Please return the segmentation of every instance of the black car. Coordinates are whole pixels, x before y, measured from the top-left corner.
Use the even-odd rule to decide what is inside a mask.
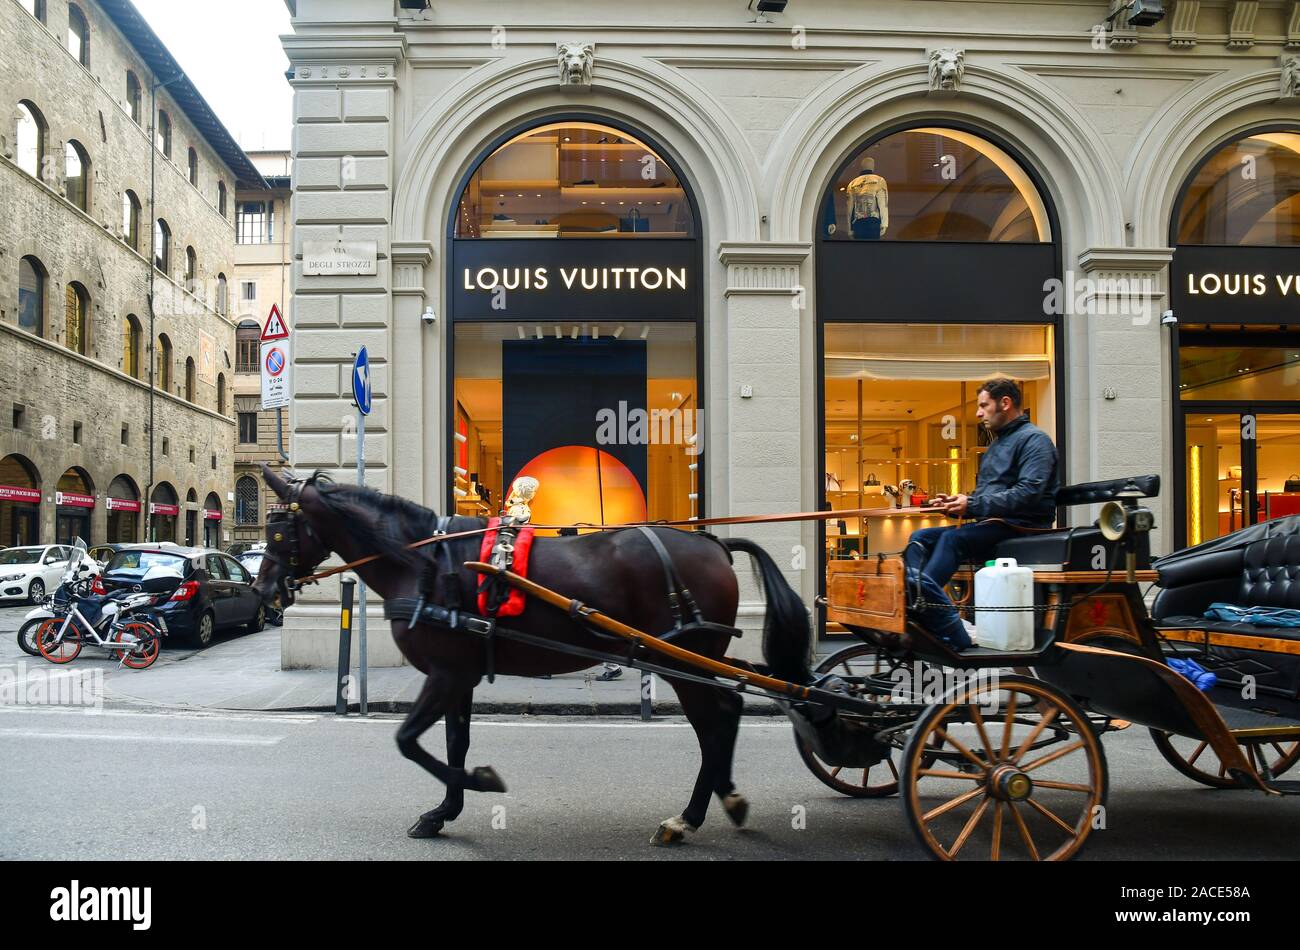
[[[138,545],[115,554],[104,569],[100,582],[105,592],[138,584],[147,571],[156,566],[174,567],[183,579],[173,596],[158,608],[167,625],[169,635],[178,636],[199,647],[208,646],[217,632],[240,627],[255,632],[265,628],[266,611],[258,594],[253,590],[253,576],[233,558],[216,550],[165,545]]]
[[[235,555],[236,560],[250,572],[255,580],[259,574],[265,556],[265,545],[261,544],[254,548]],[[282,626],[283,620],[283,611],[280,606],[280,599],[278,593],[267,609],[266,622],[274,626]]]

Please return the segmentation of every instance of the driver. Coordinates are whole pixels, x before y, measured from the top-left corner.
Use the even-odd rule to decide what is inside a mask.
[[[1022,408],[1022,392],[1011,379],[995,378],[980,386],[976,416],[990,431],[994,439],[980,461],[976,490],[969,495],[937,495],[932,505],[952,519],[975,518],[960,526],[922,528],[911,535],[904,557],[909,585],[919,586],[926,602],[939,605],[918,612],[927,630],[960,651],[973,645],[976,628],[962,618],[943,589],[962,563],[980,564],[992,557],[998,543],[1028,530],[1051,528],[1055,518],[1055,495],[1059,486],[1057,452],[1049,436],[1031,423]]]

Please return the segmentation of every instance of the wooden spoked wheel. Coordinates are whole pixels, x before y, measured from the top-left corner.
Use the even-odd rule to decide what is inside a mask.
[[[886,797],[898,792],[897,752],[891,751],[890,757],[873,766],[848,768],[825,763],[796,732],[795,740],[798,753],[811,772],[827,786],[845,795],[862,798]],[[888,657],[881,655],[877,648],[867,643],[857,643],[828,656],[814,670],[819,675],[829,673],[848,681],[855,697],[869,701],[890,702],[890,695],[873,692],[855,682],[864,677],[888,678],[891,665]]]
[[[42,623],[35,635],[36,642],[40,655],[51,663],[64,664],[72,662],[82,650],[82,639],[74,623],[62,640],[58,639],[63,623],[63,619],[53,618]]]
[[[114,642],[128,645],[127,649],[113,649],[112,654],[114,659],[120,661],[124,666],[135,669],[143,669],[152,665],[159,655],[159,640],[153,628],[143,623],[128,623],[114,634]]]
[[[1215,788],[1241,788],[1228,773],[1208,741],[1183,737],[1152,728],[1150,734],[1162,756],[1182,774],[1201,784]],[[1257,771],[1263,771],[1262,766],[1267,765],[1268,770],[1275,779],[1292,768],[1300,759],[1300,741],[1284,741],[1264,740],[1251,743],[1241,743],[1243,753]]]
[[[902,755],[903,805],[915,833],[933,857],[943,860],[1065,860],[1077,853],[1100,817],[1107,790],[1107,770],[1099,738],[1078,705],[1053,687],[1030,677],[989,673],[988,677],[956,689],[945,701],[929,707],[917,721]]]

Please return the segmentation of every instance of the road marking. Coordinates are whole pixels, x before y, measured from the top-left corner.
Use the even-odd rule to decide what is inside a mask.
[[[70,715],[82,717],[93,716],[167,719],[171,720],[264,722],[300,724],[319,721],[323,717],[314,715],[268,714],[261,715],[232,713],[228,714],[215,711],[200,712],[196,711],[154,712],[117,709],[108,710],[91,707],[51,707],[16,705],[0,705],[0,713],[30,713],[48,715]]]
[[[471,722],[471,730],[487,726],[518,728],[562,728],[585,729],[686,729],[693,728],[689,722],[672,723],[644,722],[637,721],[625,722],[586,722],[582,721],[564,722],[516,722],[475,718]],[[351,717],[332,720],[337,722],[370,723],[397,725],[401,723],[401,718],[388,719]],[[756,723],[742,722],[740,728],[760,729],[765,728],[790,728],[787,720],[774,718],[773,722]]]
[[[280,743],[284,737],[218,736],[205,737],[193,736],[155,736],[92,732],[68,732],[16,729],[0,729],[0,738],[30,738],[92,740],[99,742],[126,742],[248,746],[271,746]]]

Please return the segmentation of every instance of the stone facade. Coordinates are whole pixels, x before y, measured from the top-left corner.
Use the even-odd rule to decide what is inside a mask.
[[[7,103],[0,172],[0,369],[0,401],[7,415],[0,433],[0,457],[17,454],[34,466],[41,492],[39,538],[55,540],[55,488],[66,469],[77,468],[95,498],[88,541],[110,541],[106,493],[112,480],[125,475],[141,496],[148,491],[150,360],[150,158],[149,97],[153,74],[138,47],[140,22],[119,23],[93,1],[79,5],[89,23],[89,66],[83,65],[67,48],[69,3],[47,0],[43,24],[16,3],[0,4],[0,28],[9,67],[0,72],[0,101]],[[158,89],[157,103],[171,121],[171,159],[156,153],[156,214],[171,230],[167,269],[155,276],[155,341],[165,337],[171,348],[165,369],[158,348],[154,485],[169,484],[180,506],[174,540],[204,543],[204,503],[220,508],[227,527],[232,519],[234,327],[219,294],[234,269],[233,205],[238,176],[258,178],[251,168],[231,168],[233,141],[206,138],[166,87]],[[45,125],[43,182],[18,167],[16,105],[25,101],[35,106]],[[19,261],[27,255],[38,260],[44,275],[43,326],[39,337],[18,328]],[[65,198],[65,143],[76,140],[90,159],[87,211]],[[73,281],[85,289],[88,299],[85,356],[68,350],[64,289]],[[128,189],[140,204],[136,248],[126,241],[123,204]],[[140,119],[132,118],[127,71],[140,82]],[[128,319],[139,328],[135,366],[128,357]],[[139,513],[132,528],[135,540],[143,540],[147,511]],[[192,148],[197,158],[197,184],[191,184],[187,158]],[[194,279],[186,281],[187,248],[194,249]],[[205,539],[216,544],[228,540],[209,526]],[[194,366],[192,392],[187,392],[190,361]],[[186,512],[195,512],[191,533]]]
[[[485,5],[452,0],[412,14],[385,0],[296,0],[289,52],[295,91],[295,256],[306,238],[376,240],[379,273],[362,278],[293,276],[296,341],[295,464],[353,480],[339,421],[347,416],[346,362],[358,343],[367,344],[374,367],[375,410],[368,424],[367,479],[442,511],[448,493],[447,364],[451,337],[449,320],[423,325],[421,311],[447,312],[448,226],[464,178],[490,143],[512,130],[564,113],[611,118],[653,135],[694,187],[705,234],[704,398],[709,515],[808,510],[819,499],[815,236],[821,201],[836,169],[856,145],[889,128],[916,122],[986,130],[1016,150],[1036,175],[1057,215],[1056,237],[1065,274],[1097,281],[1137,279],[1157,319],[1065,314],[1061,435],[1071,483],[1141,471],[1171,473],[1170,340],[1158,317],[1167,304],[1170,220],[1181,183],[1215,144],[1261,127],[1300,123],[1300,106],[1279,99],[1279,54],[1293,42],[1296,3],[1261,3],[1247,24],[1231,1],[1185,4],[1156,27],[1105,29],[1106,4],[1071,0],[983,3],[964,0],[819,0],[757,22],[744,3],[664,2],[636,10],[616,0],[593,0],[557,22],[523,2]],[[314,632],[338,625],[333,590],[314,590],[290,616],[284,635],[286,665],[328,661]],[[559,83],[555,52],[561,43],[594,45],[591,85]],[[797,525],[751,530],[788,564],[792,550],[816,551],[815,529]],[[960,75],[935,84],[930,53],[960,51]],[[817,592],[818,557],[789,573],[808,601]],[[396,658],[386,637],[371,637],[374,663]],[[1157,500],[1158,522],[1173,520],[1171,492]],[[741,616],[751,625],[759,606],[747,587]]]

